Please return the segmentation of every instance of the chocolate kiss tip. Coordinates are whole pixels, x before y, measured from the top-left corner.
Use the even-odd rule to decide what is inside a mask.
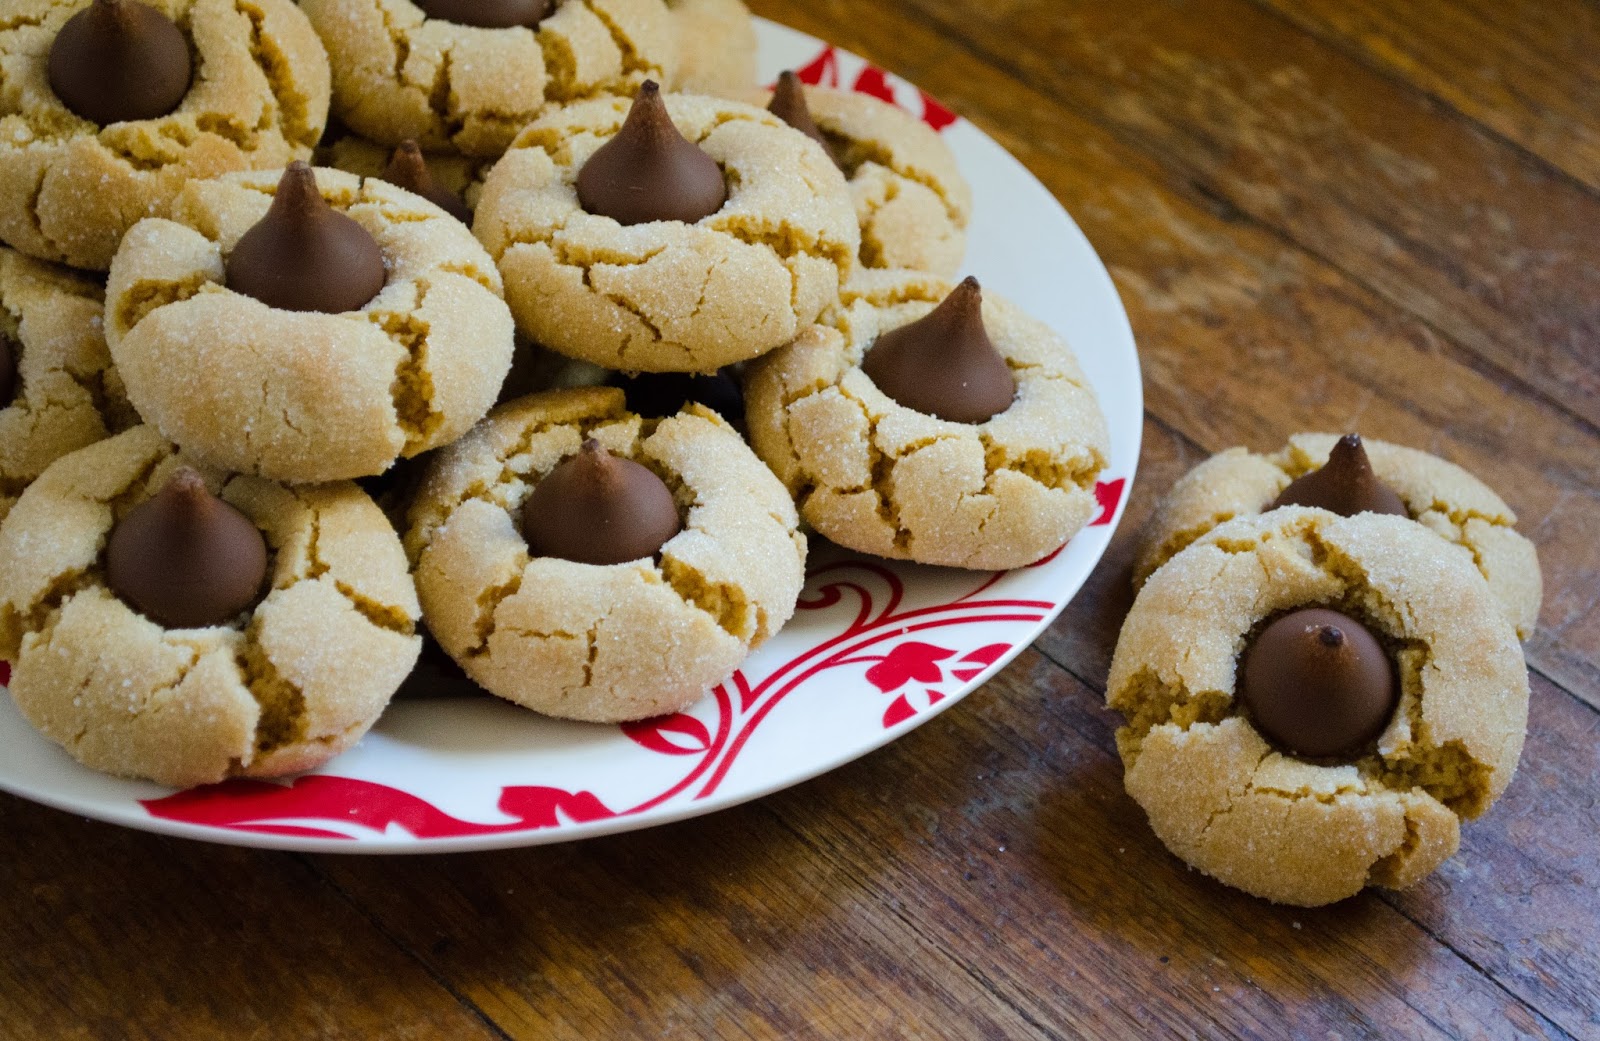
[[[241,237],[225,263],[227,287],[278,309],[301,312],[342,313],[361,309],[379,293],[387,278],[382,251],[370,233],[356,221],[330,207],[319,192],[314,171],[303,161],[294,161],[284,170],[267,214]]]
[[[884,393],[906,407],[952,422],[979,424],[1008,409],[1016,397],[1016,381],[989,336],[983,320],[981,287],[975,278],[968,278],[956,286],[939,305],[921,319],[881,335],[862,360],[862,369]]]
[[[395,148],[381,176],[382,180],[427,199],[464,224],[471,224],[472,215],[460,197],[434,180],[421,150],[414,139],[407,139]]]
[[[68,19],[57,33],[48,53],[47,73],[51,89],[70,111],[99,125],[158,118],[177,109],[188,92],[193,78],[193,61],[187,40],[178,26],[153,6],[131,0],[97,0]]]
[[[837,166],[838,158],[811,113],[804,92],[802,82],[794,72],[785,70],[779,77],[767,109],[793,129],[800,131],[820,144]]]
[[[162,625],[175,628],[196,628],[222,624],[254,605],[262,595],[267,569],[267,546],[259,529],[237,509],[212,495],[197,471],[181,467],[158,493],[132,509],[112,530],[105,553],[107,584],[119,597]]]
[[[1351,433],[1340,438],[1330,451],[1328,459],[1323,466],[1292,481],[1270,505],[1268,509],[1291,505],[1319,508],[1347,517],[1366,512],[1403,516],[1410,516],[1403,500],[1374,474],[1359,434]]]
[[[613,137],[593,153],[577,175],[577,194],[585,212],[610,218],[625,226],[666,220],[693,224],[719,210],[727,199],[727,185],[720,166],[698,146],[684,138],[674,124],[656,81],[646,80],[634,98],[623,125]]]
[[[1399,697],[1393,663],[1375,635],[1355,618],[1324,608],[1306,608],[1287,613],[1268,624],[1247,646],[1239,666],[1239,695],[1255,727],[1275,745],[1301,756],[1347,758],[1356,754],[1380,734],[1394,712]]]
[[[672,493],[657,475],[638,463],[611,455],[594,439],[585,440],[579,452],[557,466],[537,484],[523,509],[523,533],[533,554],[602,566],[653,557],[681,528],[681,519]]]

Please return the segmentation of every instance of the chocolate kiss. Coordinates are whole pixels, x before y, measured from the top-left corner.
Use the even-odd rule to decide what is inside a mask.
[[[793,71],[784,71],[779,77],[767,109],[794,129],[800,131],[820,144],[838,166],[838,158],[832,146],[814,120],[806,100],[801,81]]]
[[[534,555],[607,566],[654,556],[683,526],[671,491],[654,473],[639,464],[610,455],[596,440],[588,439],[577,454],[561,463],[539,482],[524,506],[522,531]]]
[[[655,81],[646,81],[641,87],[619,132],[589,158],[578,174],[577,189],[580,202],[585,212],[611,218],[626,226],[656,221],[696,222],[722,208],[728,192],[721,168],[708,154],[684,138],[672,122]]]
[[[306,163],[297,160],[284,171],[268,213],[242,236],[225,262],[228,287],[273,307],[289,311],[339,313],[361,309],[383,288],[386,277],[382,251],[371,235],[356,221],[330,207],[319,193],[313,171]]]
[[[12,339],[0,332],[0,409],[9,406],[15,399],[17,379],[18,352]]]
[[[189,90],[193,69],[188,43],[182,31],[160,11],[136,0],[97,0],[67,20],[52,43],[48,58],[48,75],[51,88],[71,112],[100,125],[157,118],[176,109]]]
[[[1395,709],[1398,694],[1393,665],[1375,636],[1357,620],[1333,610],[1315,608],[1294,611],[1269,624],[1244,652],[1240,682],[1241,698],[1258,730],[1273,743],[1296,754],[1309,757],[1349,757],[1381,733]]]
[[[470,226],[472,215],[460,197],[436,182],[427,167],[422,153],[416,141],[407,139],[395,149],[381,177],[384,181],[423,197],[443,209],[459,221]]]
[[[186,467],[179,469],[159,493],[132,509],[113,529],[106,550],[106,579],[113,592],[152,619],[169,628],[196,628],[223,624],[254,605],[261,598],[267,571],[267,547],[261,532],[244,514],[211,494],[198,473]]]
[[[952,422],[979,424],[1008,409],[1016,394],[1015,379],[989,337],[983,322],[981,287],[975,278],[968,276],[937,307],[921,319],[881,335],[869,349],[860,367],[886,395],[904,406]]]
[[[415,0],[429,17],[468,26],[488,28],[535,27],[551,12],[553,0]]]
[[[1365,512],[1409,516],[1404,503],[1396,493],[1381,482],[1373,472],[1359,435],[1348,433],[1337,442],[1323,466],[1291,482],[1268,508],[1291,506],[1318,507],[1346,517]]]
[[[697,403],[709,407],[731,423],[742,424],[744,416],[744,403],[738,381],[725,369],[709,375],[678,373],[643,373],[635,377],[615,376],[610,380],[611,385],[623,388],[628,411],[650,418],[662,418],[674,415],[689,403]]]

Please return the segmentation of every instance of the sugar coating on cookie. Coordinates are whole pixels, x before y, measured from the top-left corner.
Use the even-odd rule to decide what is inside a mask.
[[[754,100],[757,80],[756,56],[758,47],[753,19],[743,0],[666,0],[674,22],[679,45],[678,67],[673,89],[691,93],[709,94],[744,101]]]
[[[157,118],[99,126],[69,111],[51,89],[46,63],[59,28],[90,0],[36,0],[0,29],[0,64],[6,89],[0,92],[0,239],[29,255],[105,271],[124,233],[141,218],[163,215],[188,180],[238,170],[280,167],[309,155],[325,126],[330,96],[329,66],[323,47],[299,7],[287,0],[146,0],[182,28],[195,53],[193,84],[175,111]]]
[[[527,128],[489,174],[478,204],[474,229],[499,265],[519,328],[532,339],[563,354],[616,370],[705,372],[764,353],[793,339],[805,325],[839,300],[840,283],[853,268],[860,235],[843,177],[818,144],[754,106],[702,96],[666,95],[665,104],[678,131],[720,164],[728,185],[728,200],[718,211],[693,224],[665,220],[628,226],[582,210],[575,182],[586,161],[620,129],[633,102],[626,98],[595,99],[550,112]]]
[[[812,115],[845,170],[861,230],[860,261],[866,268],[911,269],[952,277],[963,263],[973,195],[950,148],[936,131],[900,107],[867,94],[822,87],[806,87],[805,96]]]
[[[1314,906],[1342,899],[1370,884],[1400,889],[1418,882],[1457,850],[1461,820],[1483,814],[1510,783],[1524,741],[1529,685],[1519,644],[1482,577],[1460,551],[1405,518],[1367,513],[1346,519],[1321,510],[1290,507],[1220,524],[1180,553],[1147,580],[1122,628],[1108,680],[1107,702],[1128,719],[1117,735],[1129,793],[1143,806],[1157,835],[1179,858],[1230,885],[1280,903]],[[1258,628],[1275,616],[1306,605],[1328,607],[1359,619],[1385,643],[1398,668],[1399,706],[1373,747],[1351,762],[1326,765],[1276,751],[1255,728],[1235,697],[1239,657]]]
[[[1542,597],[1542,579],[1535,545],[1515,530],[1516,515],[1489,487],[1461,467],[1419,450],[1368,439],[1363,442],[1375,475],[1401,497],[1411,517],[1455,546],[1483,575],[1520,639],[1528,639],[1536,625]],[[1309,433],[1293,435],[1284,449],[1266,456],[1235,447],[1206,460],[1179,480],[1165,497],[1141,537],[1141,549],[1134,572],[1136,586],[1187,545],[1227,519],[1256,514],[1271,504],[1291,481],[1323,465],[1339,435]]]
[[[12,400],[0,403],[0,521],[4,520],[22,492],[53,460],[139,422],[128,401],[102,335],[102,291],[90,279],[0,247],[0,338],[6,339],[14,371]]]
[[[592,387],[539,393],[501,406],[465,439],[440,452],[412,506],[407,543],[428,628],[475,681],[501,697],[545,714],[588,721],[626,721],[680,711],[728,678],[745,656],[790,619],[803,582],[806,546],[792,505],[782,487],[720,416],[697,405],[658,422],[629,414],[620,389]],[[664,544],[658,558],[604,566],[531,555],[519,526],[523,505],[540,479],[592,438],[612,454],[643,464],[667,484],[682,511],[684,529]]]
[[[920,318],[951,293],[951,285],[930,274],[861,272],[846,289],[846,305],[824,325],[812,326],[791,344],[753,363],[746,371],[746,419],[753,447],[795,496],[802,517],[831,541],[862,552],[924,563],[981,569],[1008,569],[1029,564],[1056,549],[1086,524],[1095,510],[1093,488],[1109,457],[1109,433],[1097,402],[1069,346],[1049,328],[991,293],[984,300],[983,319],[995,347],[1011,369],[1018,391],[1012,406],[982,424],[953,423],[902,406],[882,392],[860,368],[861,359],[881,333]]]
[[[352,746],[371,727],[417,658],[419,608],[399,540],[378,507],[352,483],[295,488],[212,469],[176,449],[152,427],[140,426],[59,459],[25,492],[0,532],[0,656],[12,661],[11,694],[24,718],[86,766],[184,788],[237,776],[269,777],[309,770]],[[186,464],[200,469],[210,488],[261,528],[270,549],[268,593],[252,610],[224,626],[167,630],[119,599],[106,584],[104,546],[113,526]]]
[[[391,146],[410,138],[426,149],[494,158],[504,151],[520,130],[552,103],[563,103],[604,92],[629,92],[648,78],[671,80],[676,64],[676,37],[663,0],[559,0],[537,27],[480,28],[429,17],[411,0],[302,0],[301,6],[326,44],[332,62],[334,109],[340,120],[365,137]]]
[[[224,265],[234,245],[268,211],[280,172],[245,173],[192,183],[173,204],[172,219],[144,220],[129,233],[113,264],[107,291],[107,341],[140,414],[190,452],[228,469],[297,483],[379,474],[398,458],[412,456],[459,438],[492,407],[512,359],[513,326],[494,265],[467,228],[433,204],[377,179],[323,169],[316,171],[317,187],[330,205],[360,223],[380,245],[389,272],[384,288],[362,310],[339,314],[283,311],[226,288]]]

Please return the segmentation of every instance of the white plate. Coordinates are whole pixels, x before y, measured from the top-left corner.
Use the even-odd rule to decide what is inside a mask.
[[[488,697],[397,702],[362,744],[315,773],[282,783],[239,781],[183,793],[101,775],[80,766],[24,723],[9,698],[0,699],[0,789],[78,814],[150,831],[226,843],[308,851],[406,853],[500,848],[565,841],[674,821],[757,798],[831,770],[903,735],[970,693],[1035,638],[1077,592],[1106,548],[1127,497],[1139,452],[1143,412],[1140,372],[1131,331],[1111,280],[1086,239],[1046,189],[995,142],[908,84],[798,32],[765,21],[758,25],[761,73],[769,82],[785,68],[803,69],[803,78],[877,94],[902,105],[941,130],[976,192],[966,269],[1068,337],[1110,421],[1112,452],[1092,524],[1049,560],[1007,574],[964,572],[868,560],[814,543],[812,572],[794,620],[747,661],[735,677],[687,714],[620,728],[549,720]]]

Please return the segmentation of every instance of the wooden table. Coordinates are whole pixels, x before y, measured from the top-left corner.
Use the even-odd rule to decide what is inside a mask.
[[[0,1038],[13,1039],[807,1037],[1600,1037],[1600,235],[1600,8],[1590,0],[901,0],[761,0],[758,11],[855,50],[923,85],[1010,147],[1064,202],[1112,269],[1140,342],[1149,408],[1138,482],[1118,540],[1085,591],[1034,648],[959,707],[881,753],[783,794],[705,819],[579,845],[437,859],[356,859],[249,852],[148,837],[1,797]],[[1274,908],[1213,883],[1167,855],[1123,790],[1101,688],[1128,591],[1133,536],[1159,495],[1191,464],[1227,445],[1278,446],[1291,431],[1351,429],[1435,451],[1480,473],[1510,501],[1542,554],[1547,589],[1540,630],[1527,646],[1534,698],[1522,771],[1490,815],[1466,828],[1461,854],[1411,893],[1369,893],[1319,912]]]

